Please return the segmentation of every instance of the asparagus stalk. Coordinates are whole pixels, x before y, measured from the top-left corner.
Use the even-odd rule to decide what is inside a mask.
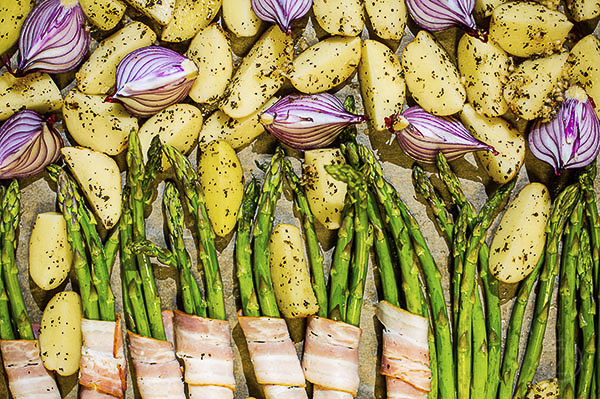
[[[347,193],[344,207],[342,215],[342,223],[338,231],[337,241],[333,258],[330,275],[329,319],[343,321],[346,317],[346,307],[348,295],[348,281],[354,234],[354,225],[355,209],[350,194]]]
[[[452,244],[455,230],[451,214],[447,210],[446,205],[436,192],[430,180],[425,173],[425,172],[417,163],[413,167],[413,175],[412,173],[413,184],[417,193],[421,194],[428,202],[437,222],[438,226],[445,236],[449,243]]]
[[[469,213],[464,207],[459,215],[454,233],[454,238],[452,250],[453,262],[452,287],[452,313],[454,322],[458,324],[460,304],[460,289],[464,267],[464,260],[468,238],[467,236]]]
[[[119,250],[120,246],[120,231],[117,225],[110,234],[104,246],[104,251],[107,265],[108,269],[108,275],[110,276],[116,260],[116,256]]]
[[[4,265],[0,255],[0,339],[15,339],[15,335],[13,331],[9,307],[9,300],[5,285],[2,277],[4,273],[3,271]],[[3,203],[4,200],[5,190],[4,186],[0,186],[0,203]]]
[[[135,322],[136,329],[138,334],[149,337],[151,336],[151,327],[148,320],[149,320],[145,305],[142,296],[142,292],[141,288],[142,282],[140,277],[136,275],[136,278],[129,283],[127,293]]]
[[[473,332],[473,370],[474,370],[470,393],[471,398],[481,398],[487,396],[487,390],[488,366],[488,346],[486,330],[486,323],[481,294],[476,286],[472,293],[474,306],[473,304],[472,328]]]
[[[475,223],[476,213],[471,203],[467,199],[463,191],[459,180],[450,167],[445,157],[442,152],[438,152],[436,156],[436,162],[438,169],[440,178],[445,184],[451,196],[453,201],[461,210],[465,209],[467,211],[468,219],[468,225],[473,227]]]

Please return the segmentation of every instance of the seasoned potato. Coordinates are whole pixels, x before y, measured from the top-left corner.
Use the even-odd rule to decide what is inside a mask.
[[[89,147],[96,151],[104,152],[109,155],[116,155],[122,152],[127,146],[128,137],[130,132],[138,129],[138,122],[136,118],[127,112],[121,104],[105,102],[105,96],[84,94],[76,89],[72,89],[65,98],[62,111],[66,126],[73,139],[81,146]]]
[[[101,30],[109,30],[114,28],[119,23],[125,12],[127,6],[120,0],[78,0],[87,18]]]
[[[362,31],[364,26],[362,11],[362,5],[360,0],[313,0],[313,4],[312,8],[315,18],[319,24],[324,30],[332,35],[351,36],[358,36]]]
[[[202,129],[203,119],[201,111],[195,106],[188,104],[174,104],[156,114],[146,121],[138,133],[145,162],[147,159],[147,152],[154,136],[158,135],[162,143],[170,145],[185,154],[189,153],[196,144],[200,130]],[[163,153],[162,164],[162,170],[167,169],[170,165],[165,155]]]
[[[543,380],[538,382],[532,385],[528,390],[525,399],[539,399],[537,398],[551,399],[552,397],[559,398],[559,387],[557,378],[551,378],[553,379]]]
[[[600,15],[600,0],[566,0],[566,5],[569,11],[569,15],[577,22],[592,19]]]
[[[495,8],[502,4],[508,0],[475,0],[475,6],[473,11],[475,16],[480,18],[484,18],[490,16]]]
[[[271,233],[269,242],[270,260],[270,269],[274,292],[279,309],[285,318],[302,318],[317,313],[319,309],[311,284],[311,280],[304,256],[302,235],[299,228],[293,225],[285,224],[278,224]]]
[[[0,21],[3,21],[0,25],[0,56],[8,50],[15,44],[17,43],[21,28],[28,14],[32,9],[35,3],[35,0],[12,0],[8,1],[3,1],[0,5]]]
[[[176,0],[162,0],[158,1],[138,0],[126,0],[130,5],[156,22],[161,25],[167,25],[172,18],[174,12]]]
[[[101,41],[98,46],[81,66],[76,74],[77,86],[83,93],[90,94],[107,94],[115,84],[117,66],[124,57],[131,52],[137,49],[148,46],[154,43],[156,39],[156,34],[147,26],[140,22],[133,22],[118,31],[109,37]]]
[[[260,38],[243,60],[226,90],[225,97],[219,107],[232,118],[243,118],[255,112],[280,89],[285,80],[284,73],[291,61],[292,55],[292,36],[284,34],[278,26],[272,25]]]
[[[564,84],[563,79],[563,73],[568,53],[561,53],[542,58],[527,60],[520,64],[509,76],[503,92],[510,109],[517,115],[525,119],[530,120],[540,117],[548,119],[552,117],[558,106],[556,97],[561,97]]]
[[[573,25],[564,14],[549,9],[542,5],[531,2],[510,2],[501,5],[494,9],[490,23],[489,39],[497,44],[508,53],[520,57],[527,57],[537,54],[548,54],[561,47]]]
[[[122,200],[120,171],[115,161],[110,157],[102,153],[79,147],[66,147],[61,150],[65,161],[69,166],[93,209],[107,231],[116,224],[120,217]]]
[[[29,245],[29,270],[32,280],[41,288],[45,290],[50,290],[59,286],[67,277],[71,267],[72,261],[72,256],[71,247],[68,241],[66,227],[66,223],[61,213],[52,212],[38,214],[30,236]]]
[[[311,150],[305,152],[305,162],[303,168],[303,178],[306,182],[305,188],[308,202],[314,217],[326,228],[332,230],[339,229],[347,190],[346,184],[335,179],[325,170],[325,166],[345,163],[345,159],[339,149],[335,148],[324,149]]]
[[[233,70],[233,58],[230,44],[224,31],[217,24],[213,24],[200,31],[193,39],[187,52],[187,56],[197,65],[199,78],[195,80],[189,95],[196,103],[212,103],[218,100],[223,94],[227,85],[231,78]]]
[[[251,0],[222,0],[222,11],[223,19],[228,30],[230,30],[236,37],[251,37],[255,35],[259,32],[262,25],[262,21],[256,15],[252,9],[251,4]]]
[[[590,34],[579,41],[572,49],[567,60],[567,64],[569,80],[571,85],[576,84],[582,87],[586,92],[594,101],[594,107],[597,115],[600,117],[600,42],[594,34]]]
[[[227,236],[234,228],[236,224],[237,214],[243,197],[244,179],[242,167],[234,149],[226,141],[218,140],[208,144],[203,150],[198,163],[199,180],[205,196],[207,210],[214,232],[219,236]]]
[[[296,89],[304,93],[312,94],[326,91],[343,82],[351,76],[357,67],[359,63],[361,55],[361,41],[359,37],[340,37],[338,36],[325,39],[308,48],[293,61],[293,71],[290,76],[290,80]]]
[[[41,321],[39,338],[40,356],[45,367],[49,370],[55,370],[59,375],[66,376],[74,374],[79,369],[82,340],[81,329],[82,307],[81,300],[77,292],[58,292],[49,302],[44,310]]]
[[[521,190],[507,208],[494,235],[490,248],[489,267],[491,272],[498,280],[508,283],[513,283],[523,280],[535,267],[543,251],[546,237],[545,227],[550,213],[551,201],[548,189],[541,183],[530,183]]]
[[[502,49],[492,42],[484,42],[465,33],[459,42],[457,50],[457,58],[459,71],[465,79],[465,84],[467,100],[474,106],[477,111],[491,117],[502,115],[508,111],[508,106],[503,96],[503,85],[509,73],[509,68],[512,64],[510,58]]]
[[[362,53],[359,68],[359,81],[364,107],[370,123],[373,128],[380,131],[386,128],[385,119],[401,112],[405,98],[405,83],[403,78],[402,68],[397,56],[386,45],[373,40],[364,40],[362,47]]]
[[[493,180],[501,184],[504,184],[516,176],[524,161],[525,153],[525,138],[518,130],[505,120],[499,117],[487,117],[480,114],[469,104],[465,104],[461,113],[460,118],[462,122],[475,138],[492,146],[497,151],[497,155],[487,151],[477,151],[475,155],[483,167]]]
[[[461,110],[465,100],[466,93],[457,69],[450,60],[447,54],[430,33],[421,29],[413,41],[402,52],[401,60],[407,86],[415,101],[425,110],[436,115],[451,115]]]
[[[408,14],[404,0],[389,0],[387,1],[365,1],[365,8],[372,26],[373,30],[378,37],[389,40],[400,40],[403,36]]]
[[[209,25],[216,17],[221,6],[221,0],[175,0],[175,6],[172,18],[162,31],[161,40],[168,42],[181,42],[191,38],[199,31]]]
[[[5,120],[17,112],[24,109],[32,110],[41,113],[46,113],[56,111],[62,106],[63,102],[59,89],[49,75],[45,73],[34,73],[18,78],[7,72],[0,76],[0,121]]]

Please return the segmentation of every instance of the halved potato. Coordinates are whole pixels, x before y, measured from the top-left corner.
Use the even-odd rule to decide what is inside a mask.
[[[176,0],[126,0],[130,5],[156,22],[161,25],[167,25],[172,18],[174,12]]]
[[[508,0],[475,0],[475,6],[473,11],[474,15],[482,19],[487,17],[491,15],[494,9],[500,5],[506,2]]]
[[[252,9],[251,4],[251,0],[222,0],[222,11],[223,19],[228,30],[238,37],[251,37],[255,35],[259,32],[262,25],[262,21],[256,15]]]
[[[597,115],[600,117],[600,41],[594,34],[590,34],[577,42],[570,52],[567,62],[569,80],[571,85],[576,84],[582,87],[586,92],[594,101],[594,107]]]
[[[365,8],[375,34],[382,39],[393,40],[399,41],[404,35],[404,31],[407,20],[407,9],[404,0],[389,0],[385,1],[365,1]]]
[[[59,110],[63,103],[63,100],[59,89],[48,74],[37,72],[18,78],[7,72],[0,76],[0,121],[5,120],[17,112],[24,109],[32,110],[42,114]]]
[[[161,40],[168,42],[181,42],[191,38],[199,31],[209,25],[216,17],[221,6],[221,0],[176,0],[172,18],[162,31]]]
[[[600,15],[600,0],[566,0],[566,5],[569,11],[569,15],[577,22],[592,19]]]
[[[28,14],[32,9],[35,3],[35,0],[9,0],[7,1],[3,1],[0,5],[0,21],[3,21],[0,25],[0,55],[1,55],[11,48],[18,40],[21,28]]]
[[[324,30],[332,35],[351,36],[357,36],[362,32],[364,24],[362,10],[362,5],[360,0],[313,0],[313,4],[312,8],[315,18],[319,24]]]
[[[101,30],[109,30],[114,28],[119,23],[125,12],[127,5],[120,0],[78,0],[87,18]]]

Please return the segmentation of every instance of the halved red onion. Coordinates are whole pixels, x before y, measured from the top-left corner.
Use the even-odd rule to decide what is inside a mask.
[[[475,4],[475,0],[406,0],[407,7],[411,16],[417,25],[429,31],[439,31],[457,26],[463,29],[468,33],[479,37],[483,39],[485,36],[479,34],[472,14]]]
[[[266,129],[282,142],[297,150],[305,150],[322,148],[332,143],[346,126],[363,122],[366,118],[362,115],[356,115],[346,111],[341,101],[333,95],[325,93],[308,95],[287,95],[278,101],[260,115],[260,120]]]
[[[301,18],[306,15],[312,6],[312,0],[252,0],[251,3],[252,8],[256,15],[262,20],[268,22],[277,23],[283,32],[287,33],[291,32],[291,23],[293,20]]]
[[[63,143],[59,133],[53,128],[51,120],[46,120],[34,111],[25,110],[17,113],[3,123],[0,129],[0,179],[20,178],[34,175],[42,171],[49,164],[58,159]]]
[[[429,113],[418,106],[413,106],[404,111],[399,118],[404,119],[406,127],[395,132],[400,146],[410,157],[418,161],[429,163],[435,162],[437,152],[441,151],[449,161],[456,159],[468,152],[483,150],[495,152],[492,147],[474,138],[458,119],[447,116],[436,116]]]
[[[114,94],[108,97],[107,101],[119,101],[131,114],[141,117],[145,117],[153,115],[167,107],[184,99],[188,94],[198,74],[198,70],[194,62],[174,51],[163,47],[155,46],[148,46],[136,50],[130,53],[119,63],[116,73],[116,90]]]
[[[82,9],[77,0],[43,0],[34,7],[24,22],[19,39],[19,63],[16,73],[18,75],[34,71],[39,71],[51,73],[60,73],[74,69],[82,61],[88,50],[90,41],[90,35],[86,27],[86,19]]]
[[[600,124],[590,100],[584,90],[578,86],[571,86],[565,93],[565,99],[553,121],[546,122],[536,121],[531,130],[528,138],[530,150],[535,157],[553,166],[557,175],[564,169],[582,168],[595,160],[600,150]]]

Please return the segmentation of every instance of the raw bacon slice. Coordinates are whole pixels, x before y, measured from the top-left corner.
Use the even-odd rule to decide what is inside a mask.
[[[79,394],[79,399],[114,399],[115,397],[111,395],[103,393],[93,389],[87,388],[82,386],[80,389]]]
[[[387,396],[388,399],[427,399],[428,395],[428,392],[419,390],[411,385],[400,379],[392,377],[386,376],[386,380]]]
[[[377,317],[384,326],[383,339],[383,349],[381,373],[387,376],[399,379],[420,391],[426,392],[430,391],[431,375],[429,364],[428,331],[428,319],[405,311],[382,300],[378,305],[376,311]],[[395,385],[397,382],[392,381]]]
[[[177,357],[184,361],[185,382],[191,385],[222,386],[234,392],[235,388],[234,365],[234,354],[231,345],[230,327],[228,321],[205,318],[187,314],[176,310],[174,314],[175,340]]]
[[[304,387],[295,386],[275,385],[264,385],[263,389],[266,399],[308,399],[306,391]]]
[[[41,399],[61,399],[60,392],[53,376],[43,365],[40,357],[38,344],[38,340],[2,340],[0,343],[0,349],[6,373],[8,378],[9,388],[14,399],[28,399],[32,398]]]
[[[234,391],[232,389],[220,386],[210,385],[188,385],[188,399],[233,399],[234,395]]]
[[[315,316],[309,319],[307,327],[302,366],[307,380],[326,389],[341,391],[356,396],[360,382],[359,373],[359,360],[358,351],[361,332],[359,328],[346,323]]]
[[[78,383],[89,390],[119,398],[123,398],[123,393],[126,389],[126,360],[124,354],[120,318],[117,314],[117,320],[113,322],[83,319],[81,323],[83,342]],[[85,393],[86,397],[92,397],[90,393]]]
[[[332,390],[323,388],[315,385],[313,392],[313,399],[352,399],[353,397],[351,393],[336,390]]]

